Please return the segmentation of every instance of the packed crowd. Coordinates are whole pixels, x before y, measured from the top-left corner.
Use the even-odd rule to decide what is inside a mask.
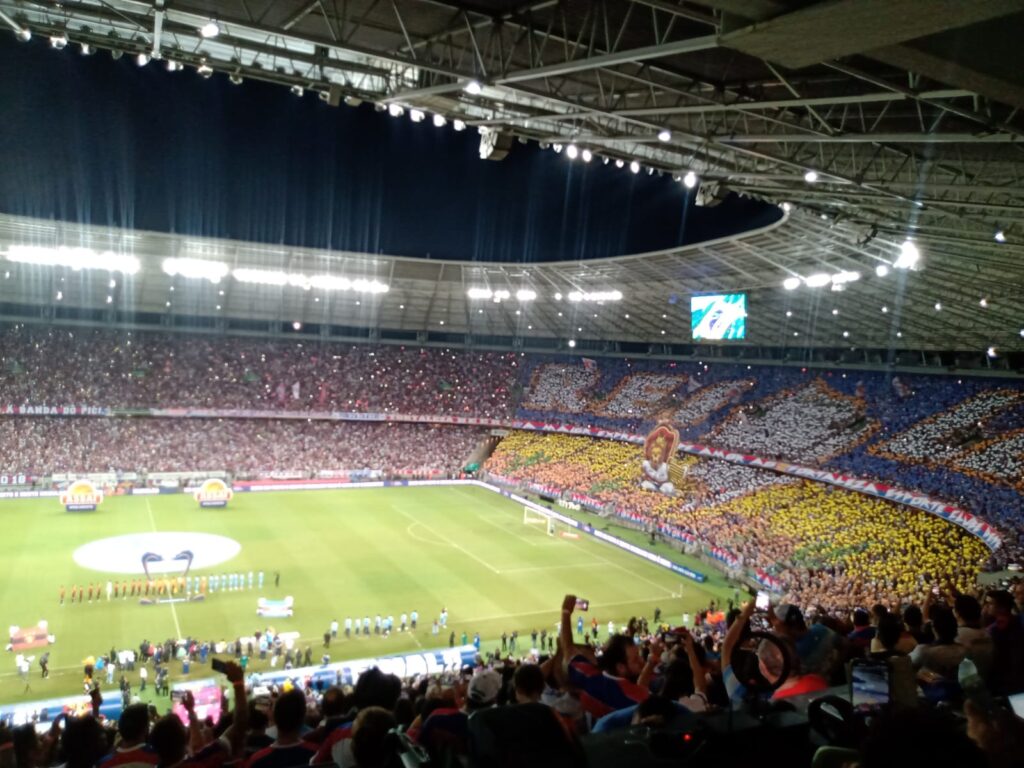
[[[839,453],[844,453],[871,437],[879,425],[866,416],[866,404],[858,399],[845,396],[833,390],[819,379],[797,389],[784,391],[753,404],[737,406],[728,417],[707,435],[707,442],[717,447],[732,449],[770,458],[779,458],[809,463],[815,463]]]
[[[45,477],[52,472],[65,473],[227,471],[237,478],[286,472],[305,477],[323,473],[373,471],[395,476],[448,475],[461,470],[487,432],[481,428],[419,424],[312,421],[301,419],[249,419],[20,417],[0,420],[0,473]]]
[[[743,379],[731,380],[728,379],[697,388],[687,394],[672,413],[669,419],[674,425],[683,428],[695,426],[704,422],[714,413],[739,400],[745,392],[754,388],[755,382],[751,379]]]
[[[522,404],[524,408],[536,411],[553,411],[572,414],[585,412],[593,399],[592,390],[599,380],[598,370],[583,366],[554,363],[539,366],[535,371]]]
[[[552,652],[535,643],[522,655],[495,646],[462,668],[404,679],[371,667],[350,685],[302,670],[269,689],[246,677],[242,662],[221,661],[229,691],[219,712],[200,718],[192,695],[184,695],[181,712],[161,715],[161,707],[128,701],[115,724],[98,717],[101,693],[92,691],[93,713],[59,717],[41,736],[34,726],[0,727],[0,751],[7,752],[5,764],[25,768],[137,765],[267,768],[327,764],[347,768],[393,768],[412,765],[540,767],[615,766],[616,743],[645,744],[647,759],[634,752],[633,764],[746,764],[762,758],[771,743],[773,760],[787,764],[845,764],[871,768],[900,765],[1008,767],[1018,765],[1024,750],[1024,724],[992,697],[1024,692],[1024,583],[1012,591],[964,592],[951,588],[930,590],[922,603],[879,603],[836,617],[792,604],[710,606],[682,624],[660,617],[637,617],[607,637],[581,632],[576,596],[565,595]],[[774,712],[799,713],[798,704],[838,691],[853,707],[831,699],[842,727],[811,720],[813,736],[800,729],[773,732]],[[759,732],[720,733],[700,727],[719,712],[745,709],[759,713]],[[857,675],[860,668],[883,669],[888,690],[858,688]],[[155,662],[151,644],[142,645],[138,658],[143,669]],[[173,642],[156,647],[174,655]],[[963,711],[959,722],[948,713]]]
[[[96,330],[34,329],[14,325],[0,336],[0,363],[5,401],[11,404],[79,404],[116,407],[205,408],[321,410],[491,417],[509,417],[512,411],[519,356],[513,353],[473,353],[440,349],[408,349],[396,346],[361,346],[221,337],[167,335]]]
[[[630,520],[660,526],[667,534],[677,530],[730,552],[744,569],[770,574],[794,603],[819,605],[835,611],[880,601],[895,603],[923,600],[928,585],[937,580],[967,589],[990,554],[980,541],[957,526],[920,511],[856,493],[725,462],[690,457],[678,459],[675,498],[639,488],[642,448],[636,445],[560,435],[514,433],[504,440],[484,466],[493,478],[512,483],[537,483],[578,499],[580,494]]]
[[[595,412],[603,416],[618,418],[638,418],[647,416],[684,384],[684,376],[652,372],[637,372],[624,377],[606,398],[595,407]]]

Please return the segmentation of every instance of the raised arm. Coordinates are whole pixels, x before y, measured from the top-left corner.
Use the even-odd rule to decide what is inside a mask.
[[[694,640],[691,634],[686,630],[682,636],[683,644],[685,649],[691,670],[694,690],[707,698],[707,678],[696,652]]]
[[[727,667],[731,666],[731,659],[733,651],[738,642],[754,611],[754,601],[749,601],[742,606],[740,614],[729,628],[723,643],[722,656],[722,664],[723,670]]]

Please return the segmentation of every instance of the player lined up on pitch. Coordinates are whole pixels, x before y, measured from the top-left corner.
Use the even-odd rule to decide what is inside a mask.
[[[59,604],[103,601],[104,595],[107,601],[118,599],[164,597],[189,597],[217,592],[262,589],[265,577],[263,571],[256,573],[250,570],[247,574],[239,572],[205,575],[180,575],[154,576],[117,581],[106,581],[105,588],[101,581],[84,585],[73,584],[69,592],[63,584],[59,587],[58,596]],[[275,587],[279,584],[280,576],[275,574]]]

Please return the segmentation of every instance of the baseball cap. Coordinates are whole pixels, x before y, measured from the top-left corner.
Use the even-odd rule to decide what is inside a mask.
[[[502,686],[502,678],[498,673],[492,670],[484,670],[472,678],[469,683],[468,692],[469,701],[475,705],[485,705],[494,703]]]

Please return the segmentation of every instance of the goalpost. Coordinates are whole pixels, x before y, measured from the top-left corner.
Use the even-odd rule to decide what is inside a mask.
[[[547,535],[552,537],[557,536],[568,538],[578,538],[579,536],[575,529],[560,520],[554,516],[529,506],[523,505],[523,525],[529,525],[544,526]]]

